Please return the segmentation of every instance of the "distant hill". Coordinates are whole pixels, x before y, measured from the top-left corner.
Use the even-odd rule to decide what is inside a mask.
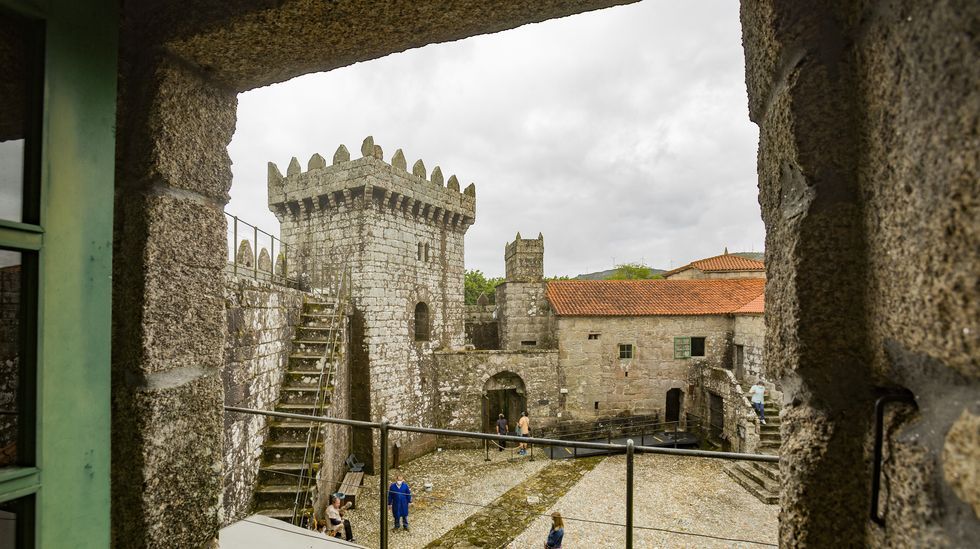
[[[607,270],[584,274],[579,275],[574,277],[573,280],[603,280],[607,279],[615,273],[616,269]],[[658,275],[666,272],[666,270],[654,268],[651,268],[651,272]]]
[[[764,261],[764,252],[735,252],[730,255],[735,255],[741,257],[758,261]]]

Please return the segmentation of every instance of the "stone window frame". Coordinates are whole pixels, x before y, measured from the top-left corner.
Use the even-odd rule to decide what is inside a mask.
[[[431,328],[432,314],[431,307],[424,301],[418,301],[415,306],[412,318],[411,329],[411,334],[414,342],[424,342],[431,341]],[[420,307],[424,307],[424,322],[419,322],[419,317]]]
[[[599,340],[601,335],[601,332],[591,332],[587,334],[587,339],[590,340]]]
[[[635,358],[636,352],[635,345],[632,343],[619,343],[618,348],[619,360],[631,360]]]

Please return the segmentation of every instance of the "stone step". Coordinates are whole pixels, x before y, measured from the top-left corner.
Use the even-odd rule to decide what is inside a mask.
[[[259,470],[258,483],[265,486],[286,485],[291,485],[296,486],[300,481],[300,476],[305,470],[309,476],[311,467],[303,464],[301,460],[297,462],[285,462],[267,463],[262,465]],[[320,456],[318,452],[314,452],[313,456],[308,456],[312,465],[312,475],[315,477]]]
[[[311,406],[317,404],[317,394],[315,386],[311,386],[309,390],[298,390],[293,386],[289,389],[283,388],[280,393],[279,403],[286,405],[296,405],[303,404]],[[323,396],[326,404],[329,404],[331,397],[331,392],[327,391]]]
[[[276,411],[288,413],[311,415],[317,415],[317,407],[315,403],[285,403],[281,402],[276,405]]]
[[[256,513],[269,517],[288,522],[292,521],[293,509],[291,506],[287,508],[273,508],[260,510]]]
[[[781,442],[781,437],[779,432],[768,432],[763,430],[760,435],[760,441],[768,441]]]
[[[267,441],[263,446],[263,461],[267,463],[280,462],[302,462],[306,453],[307,446],[305,441]],[[316,440],[312,445],[316,448],[318,453],[322,448],[322,441]]]
[[[284,382],[286,385],[282,388],[291,387],[305,387],[309,386],[318,387],[322,383],[330,387],[331,375],[327,372],[321,372],[318,370],[296,370],[290,369],[285,372]]]
[[[287,508],[292,509],[297,496],[298,489],[296,485],[265,485],[259,484],[256,488],[254,494],[255,511],[260,511],[266,509],[280,509]],[[312,505],[312,497],[314,489],[311,485],[306,495],[301,493],[300,506],[305,507]]]
[[[744,469],[741,468],[741,462],[725,467],[725,472],[735,481],[747,491],[762,502],[766,504],[778,504],[778,492],[774,493],[768,490],[765,485],[758,482],[751,476],[746,474]]]
[[[285,442],[305,442],[309,439],[310,427],[321,425],[317,423],[295,420],[285,419],[269,423],[268,437],[270,441]],[[312,440],[318,439],[318,432],[314,431]]]
[[[778,486],[780,479],[780,474],[778,464],[757,462],[746,462],[750,467],[755,469],[758,473],[767,477]]]
[[[773,479],[758,468],[754,467],[752,463],[748,462],[739,462],[735,465],[739,472],[757,484],[768,493],[774,493],[778,494],[779,488],[778,480]]]

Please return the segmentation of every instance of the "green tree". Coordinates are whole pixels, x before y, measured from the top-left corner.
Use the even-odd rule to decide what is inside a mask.
[[[651,267],[638,263],[625,263],[616,266],[615,272],[606,279],[611,280],[636,280],[659,279],[663,277],[654,273]]]
[[[500,277],[494,277],[488,278],[479,270],[466,270],[464,277],[464,303],[468,305],[475,305],[481,293],[485,293],[488,297],[491,303],[495,303],[495,287],[505,280]]]

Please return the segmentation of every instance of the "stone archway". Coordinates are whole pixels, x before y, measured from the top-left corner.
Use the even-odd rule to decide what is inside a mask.
[[[494,432],[494,426],[499,414],[503,413],[508,422],[510,430],[513,431],[522,412],[526,411],[527,405],[526,386],[522,378],[514,372],[504,371],[496,374],[487,379],[483,388],[482,408],[483,428],[484,432]]]

